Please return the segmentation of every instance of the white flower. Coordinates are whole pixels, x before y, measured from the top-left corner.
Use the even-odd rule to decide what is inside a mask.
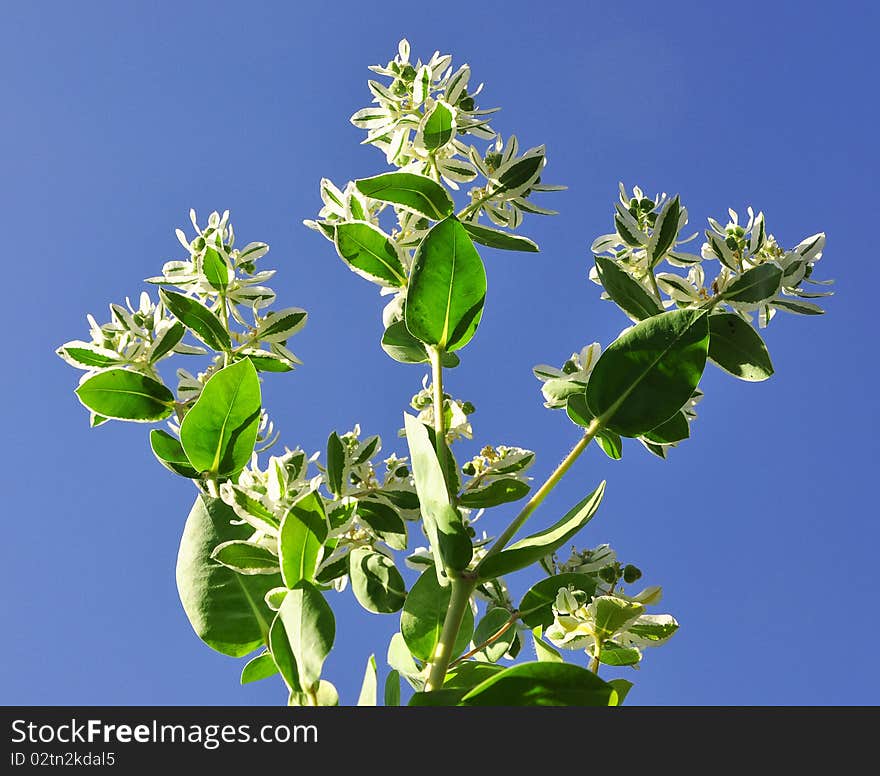
[[[601,353],[601,347],[598,342],[594,342],[571,356],[560,369],[546,365],[539,365],[533,368],[533,372],[538,379],[542,381],[542,393],[545,399],[545,406],[549,408],[564,408],[568,398],[572,395],[585,391],[589,377]]]

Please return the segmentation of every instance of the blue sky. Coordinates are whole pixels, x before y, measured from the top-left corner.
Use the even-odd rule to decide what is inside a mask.
[[[769,230],[786,246],[820,230],[829,236],[819,275],[838,279],[824,318],[777,317],[766,337],[778,373],[765,384],[744,384],[710,368],[692,438],[661,463],[630,442],[621,462],[606,461],[594,447],[532,519],[544,526],[607,477],[606,501],[580,541],[585,546],[607,541],[665,591],[664,606],[683,626],[669,645],[646,655],[630,701],[642,704],[867,704],[879,701],[876,545],[877,347],[873,327],[877,151],[876,4],[712,3],[567,3],[489,2],[429,11],[411,3],[218,3],[58,2],[5,4],[1,51],[0,216],[8,260],[3,305],[3,510],[0,702],[10,704],[283,704],[278,680],[238,687],[239,662],[212,652],[195,638],[177,600],[173,574],[177,544],[193,492],[154,463],[143,426],[111,424],[92,432],[73,394],[77,375],[52,354],[58,343],[86,336],[85,312],[105,317],[107,303],[140,293],[142,281],[179,252],[173,228],[186,225],[188,210],[230,209],[240,240],[266,240],[280,303],[308,308],[310,323],[292,344],[305,366],[267,380],[263,393],[287,445],[322,449],[329,431],[360,425],[395,451],[402,413],[423,372],[390,361],[379,349],[381,303],[372,286],[348,272],[327,243],[300,225],[319,208],[317,185],[323,175],[339,182],[384,171],[384,156],[361,142],[347,117],[368,102],[366,65],[387,61],[404,34],[423,58],[439,48],[472,67],[475,79],[487,83],[481,104],[502,106],[495,129],[549,149],[545,179],[570,186],[553,197],[557,218],[528,217],[523,231],[543,246],[539,256],[485,251],[490,289],[484,322],[447,389],[476,405],[476,439],[537,449],[536,478],[545,476],[578,436],[563,416],[543,409],[532,365],[560,362],[589,341],[611,341],[627,322],[586,279],[591,239],[607,230],[618,181],[681,194],[695,228],[750,204],[766,212]],[[352,703],[370,651],[382,658],[397,618],[367,615],[348,593],[334,597],[339,635],[326,674]],[[485,523],[500,528],[510,515],[502,509]]]

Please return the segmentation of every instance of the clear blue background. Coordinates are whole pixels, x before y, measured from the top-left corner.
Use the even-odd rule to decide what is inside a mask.
[[[823,229],[829,237],[819,276],[839,279],[825,318],[777,317],[766,335],[778,374],[765,384],[744,384],[709,368],[694,436],[662,463],[631,442],[617,464],[591,449],[533,519],[544,526],[607,476],[610,489],[581,543],[609,542],[665,588],[664,608],[679,617],[682,630],[667,647],[647,653],[631,700],[643,704],[869,704],[880,700],[877,660],[877,387],[875,319],[877,194],[876,3],[732,3],[490,2],[426,7],[416,3],[229,3],[5,2],[0,37],[0,219],[4,241],[2,490],[0,702],[8,704],[283,704],[278,680],[238,687],[239,662],[214,653],[195,639],[178,602],[173,575],[177,542],[194,491],[155,464],[142,426],[114,424],[92,431],[72,392],[78,375],[52,354],[59,343],[86,335],[85,312],[106,320],[106,303],[139,294],[144,279],[180,252],[172,228],[188,224],[187,210],[231,209],[239,240],[266,240],[280,303],[308,307],[311,321],[292,345],[306,364],[295,373],[267,378],[264,395],[287,444],[318,450],[332,428],[381,433],[390,452],[408,397],[418,389],[423,371],[387,360],[379,348],[381,302],[373,287],[348,272],[327,243],[300,225],[319,208],[317,184],[322,175],[341,183],[385,170],[382,154],[365,146],[347,117],[368,102],[366,65],[386,62],[405,34],[420,57],[448,50],[487,84],[481,104],[504,107],[493,124],[505,135],[516,131],[524,145],[548,145],[547,181],[569,184],[569,192],[546,196],[561,213],[555,218],[527,217],[525,229],[544,249],[536,256],[485,251],[490,287],[485,320],[447,387],[478,406],[474,421],[479,441],[522,445],[540,451],[535,477],[545,476],[578,436],[564,416],[543,410],[532,365],[560,362],[587,342],[611,340],[627,322],[586,279],[591,239],[608,230],[618,180],[682,194],[694,227],[750,204],[766,212],[770,229],[785,246]],[[340,627],[327,674],[352,703],[370,650],[382,657],[398,618],[367,615],[348,593],[334,597]],[[485,526],[501,526],[512,512],[501,509]]]

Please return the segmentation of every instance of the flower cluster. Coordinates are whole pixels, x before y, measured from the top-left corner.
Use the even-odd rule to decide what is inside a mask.
[[[565,408],[568,398],[576,394],[583,394],[586,388],[589,377],[601,353],[601,346],[597,341],[583,348],[579,353],[573,353],[560,369],[543,364],[533,367],[533,373],[543,384],[541,389],[545,400],[545,408]]]
[[[454,399],[448,394],[443,394],[443,410],[447,442],[453,442],[461,438],[472,439],[473,435],[473,429],[468,417],[475,412],[475,407],[470,402]],[[412,397],[410,404],[412,408],[418,411],[417,417],[421,422],[430,427],[434,426],[435,411],[432,385],[428,384],[428,377],[424,376],[422,383],[422,389]]]

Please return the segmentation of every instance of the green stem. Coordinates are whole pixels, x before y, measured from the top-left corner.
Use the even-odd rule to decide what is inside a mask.
[[[649,269],[649,276],[652,288],[655,295],[658,301],[662,304],[662,299],[655,275],[653,269]]]
[[[504,548],[515,534],[562,478],[596,435],[602,429],[603,425],[599,418],[594,418],[586,430],[584,435],[572,449],[539,489],[526,504],[521,511],[495,542],[484,557],[481,563]]]
[[[222,322],[225,330],[229,332],[229,322],[227,304],[225,294],[221,292],[220,297],[220,306]],[[227,350],[224,354],[224,367],[229,365],[230,352]]]
[[[428,678],[424,689],[427,693],[442,687],[452,656],[452,651],[460,629],[465,610],[469,605],[470,597],[476,584],[474,580],[458,577],[451,580],[451,596],[439,640],[431,657]]]
[[[449,667],[453,667],[467,660],[496,641],[513,626],[520,616],[520,612],[513,612],[505,624],[494,633],[481,643],[452,662]]]

